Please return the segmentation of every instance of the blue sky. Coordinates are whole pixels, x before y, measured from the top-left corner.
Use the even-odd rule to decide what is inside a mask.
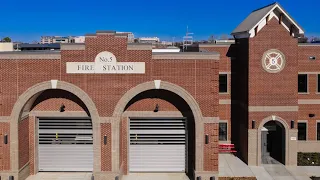
[[[183,39],[187,24],[197,40],[206,39],[211,35],[229,34],[251,11],[274,2],[273,0],[202,0],[198,1],[184,0],[164,0],[160,1],[150,0],[60,0],[45,1],[41,0],[1,0],[0,23],[0,37],[9,36],[15,41],[25,41],[30,42],[34,40],[39,41],[41,35],[83,35],[87,33],[93,33],[97,30],[105,30],[128,31],[133,32],[136,37],[147,36],[157,36],[165,40],[172,40],[173,36],[177,40]],[[289,13],[305,30],[307,36],[315,36],[320,35],[320,17],[319,12],[320,0],[305,0],[298,2],[295,0],[277,0]]]

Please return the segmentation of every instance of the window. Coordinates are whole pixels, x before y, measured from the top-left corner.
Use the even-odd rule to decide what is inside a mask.
[[[306,74],[299,74],[298,77],[298,92],[300,93],[304,93],[308,92],[308,75]]]
[[[303,122],[298,122],[298,140],[306,140],[307,138],[307,123]]]
[[[320,122],[318,122],[317,125],[317,140],[320,140]]]
[[[227,141],[227,123],[219,123],[219,141]]]
[[[219,93],[227,93],[228,91],[228,84],[227,80],[228,82],[227,74],[219,74]]]

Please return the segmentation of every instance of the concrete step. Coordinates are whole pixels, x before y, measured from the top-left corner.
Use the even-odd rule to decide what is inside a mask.
[[[123,176],[122,180],[189,180],[185,173],[131,173],[128,175]]]

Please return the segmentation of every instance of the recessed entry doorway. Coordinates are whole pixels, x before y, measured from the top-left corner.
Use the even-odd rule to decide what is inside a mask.
[[[285,137],[286,137],[285,133],[285,129],[281,123],[277,121],[270,121],[265,124],[261,130],[261,160],[262,164],[285,164]]]

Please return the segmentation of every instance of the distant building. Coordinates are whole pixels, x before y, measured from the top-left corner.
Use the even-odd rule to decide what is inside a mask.
[[[13,46],[14,49],[18,51],[37,51],[50,50],[54,51],[55,50],[60,50],[60,43],[53,43],[51,44],[17,44]]]
[[[162,45],[171,46],[173,45],[173,42],[163,41],[161,41],[161,43]]]
[[[137,38],[138,43],[150,43],[154,44],[160,42],[160,38],[156,37],[140,37],[142,38]]]
[[[85,36],[74,36],[76,37],[72,37],[71,36],[70,43],[85,43]]]
[[[40,42],[41,44],[45,44],[60,43],[70,43],[71,37],[55,36],[42,36]]]
[[[11,42],[0,42],[0,52],[11,51],[13,51],[13,43]]]

